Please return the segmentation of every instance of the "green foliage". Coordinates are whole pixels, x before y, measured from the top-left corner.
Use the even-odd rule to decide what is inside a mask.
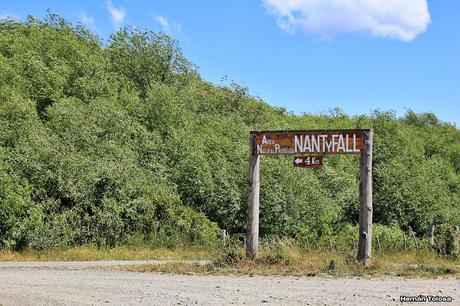
[[[460,256],[460,233],[452,225],[446,224],[441,224],[436,227],[435,231],[434,240],[434,247],[438,253],[444,256],[456,258]]]
[[[30,193],[30,188],[26,181],[16,174],[12,172],[8,161],[8,151],[1,147],[0,152],[0,234],[0,248],[5,248],[7,249],[15,247],[17,238],[19,233],[19,225],[17,222],[23,214],[23,210],[31,204],[29,195]]]
[[[401,250],[404,246],[404,233],[397,225],[385,226],[380,224],[376,224],[373,227],[373,237],[378,238],[382,249],[387,250]],[[412,239],[406,237],[406,242],[408,245],[408,247],[412,245]],[[375,241],[373,245],[376,245]]]
[[[135,243],[146,243],[171,247],[182,244],[217,244],[218,227],[225,228],[232,234],[241,234],[245,230],[247,186],[248,135],[250,130],[279,129],[373,128],[375,132],[374,165],[374,222],[382,224],[374,230],[389,246],[399,242],[401,230],[413,229],[422,237],[432,223],[460,224],[460,132],[455,126],[442,122],[432,114],[417,114],[411,111],[402,119],[392,113],[377,111],[370,115],[350,117],[338,108],[325,113],[294,115],[281,108],[275,108],[249,95],[248,89],[232,81],[226,86],[216,86],[201,80],[194,65],[185,58],[177,41],[167,35],[127,28],[119,30],[105,43],[84,27],[71,25],[57,15],[49,14],[44,21],[30,16],[26,22],[0,21],[0,248],[15,249],[31,247],[42,250],[88,244],[107,246]],[[329,240],[336,246],[348,245],[358,219],[358,156],[327,156],[323,169],[309,170],[293,168],[291,158],[261,158],[261,199],[260,232],[264,237],[285,236],[294,238],[301,244],[328,246]]]

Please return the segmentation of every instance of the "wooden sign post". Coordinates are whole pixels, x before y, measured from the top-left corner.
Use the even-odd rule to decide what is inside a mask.
[[[257,257],[258,253],[259,225],[259,201],[260,185],[259,168],[260,160],[259,155],[255,154],[251,154],[249,164],[249,187],[247,219],[246,246],[246,255],[253,259]],[[255,142],[255,136],[252,132],[250,138],[250,149],[252,152]]]
[[[246,255],[254,260],[258,255],[259,217],[259,202],[260,182],[259,173],[260,155],[296,155],[294,159],[294,166],[309,168],[317,168],[322,167],[323,155],[330,154],[360,154],[360,206],[359,229],[358,259],[366,266],[371,256],[372,228],[372,140],[373,134],[371,129],[352,129],[348,130],[312,130],[290,131],[251,131],[250,136],[249,185],[247,219],[246,246]],[[315,161],[312,165],[312,157],[315,157]]]
[[[360,157],[360,173],[359,196],[360,211],[359,214],[359,231],[358,258],[366,267],[371,257],[372,239],[372,215],[373,211],[372,194],[372,158],[373,136],[373,130],[363,131],[363,150]]]

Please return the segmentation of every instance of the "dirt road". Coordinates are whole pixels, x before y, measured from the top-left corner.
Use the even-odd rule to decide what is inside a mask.
[[[153,273],[141,273],[87,269],[88,267],[133,264],[138,264],[142,262],[104,261],[106,262],[78,262],[22,263],[0,262],[0,305],[11,305],[168,305],[172,304],[179,305],[208,304],[210,305],[247,304],[318,305],[401,305],[399,300],[401,295],[416,296],[420,295],[449,296],[453,298],[453,302],[442,305],[460,305],[460,282],[456,280],[409,280],[397,278],[359,279],[360,278],[276,277],[222,276],[204,276],[176,275]],[[431,306],[438,303],[426,303]],[[153,260],[148,263],[158,263]]]

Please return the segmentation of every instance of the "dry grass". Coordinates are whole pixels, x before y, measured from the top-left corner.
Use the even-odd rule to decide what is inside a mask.
[[[94,247],[79,247],[63,250],[40,252],[32,250],[26,250],[22,252],[12,252],[4,251],[0,252],[0,261],[66,261],[125,260],[168,259],[188,260],[195,259],[204,259],[211,260],[213,264],[199,265],[178,262],[155,265],[126,266],[117,268],[129,271],[177,273],[182,274],[221,274],[250,275],[282,275],[305,276],[360,276],[364,277],[379,276],[421,277],[426,278],[451,277],[460,279],[460,259],[449,259],[438,256],[435,252],[427,250],[415,250],[374,253],[371,263],[368,267],[364,267],[357,262],[355,252],[307,251],[301,250],[289,241],[272,242],[261,245],[260,257],[255,261],[244,258],[244,248],[232,246],[213,249],[206,249],[195,247],[179,248],[175,249],[125,246],[111,249],[98,249]]]
[[[137,260],[160,259],[182,259],[184,260],[209,258],[210,251],[202,248],[190,248],[192,247],[178,249],[125,246],[108,249],[99,249],[95,247],[87,246],[82,247],[78,247],[62,250],[38,251],[30,249],[19,252],[4,251],[0,251],[0,261],[84,261],[107,260]]]
[[[199,265],[183,263],[172,263],[157,265],[124,266],[118,268],[126,271],[147,272],[158,272],[184,274],[227,275],[300,276],[358,276],[362,277],[383,276],[391,276],[411,278],[455,278],[460,279],[460,261],[438,257],[435,253],[417,250],[407,252],[380,254],[374,257],[368,267],[364,267],[356,261],[355,254],[349,254],[324,251],[316,251],[310,252],[292,251],[282,255],[262,255],[255,261],[244,258],[241,254],[236,254],[232,252],[208,265]]]

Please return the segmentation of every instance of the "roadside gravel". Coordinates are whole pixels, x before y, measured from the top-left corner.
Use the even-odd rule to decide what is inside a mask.
[[[106,270],[106,267],[120,265],[159,264],[172,261],[98,261],[96,262],[0,262],[0,304],[5,306],[10,305],[176,305],[226,305],[233,304],[268,305],[272,304],[293,305],[401,305],[399,298],[402,295],[416,296],[421,295],[448,296],[453,298],[453,303],[442,303],[442,305],[460,305],[460,281],[455,279],[433,280],[393,278],[330,278],[308,277],[209,276],[127,272]],[[207,264],[206,260],[191,263]],[[99,270],[94,267],[105,267]]]

